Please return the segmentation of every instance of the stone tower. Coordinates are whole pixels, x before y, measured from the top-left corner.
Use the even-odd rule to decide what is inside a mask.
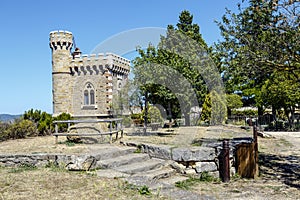
[[[53,115],[65,112],[70,114],[71,109],[71,105],[70,98],[66,98],[71,95],[70,92],[70,84],[68,80],[70,75],[71,50],[73,43],[73,36],[71,32],[65,31],[54,31],[50,33],[50,47],[52,50],[52,82],[53,104]]]
[[[53,104],[53,115],[56,116],[64,112],[70,114],[74,117],[111,117],[111,107],[114,95],[118,93],[127,82],[130,69],[130,61],[122,57],[112,53],[101,53],[96,56],[95,54],[87,55],[81,55],[80,49],[76,48],[74,52],[71,52],[73,44],[73,36],[71,32],[65,31],[52,31],[50,34],[50,47],[52,50],[52,82]]]

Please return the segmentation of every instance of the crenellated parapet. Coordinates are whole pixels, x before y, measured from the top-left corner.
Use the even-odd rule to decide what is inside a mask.
[[[97,55],[96,54],[84,55],[74,57],[71,61],[71,73],[75,75],[88,75],[97,74],[97,76],[100,72],[102,75],[105,71],[109,71],[112,73],[127,75],[129,74],[130,68],[130,61],[124,58],[119,56],[112,53],[108,53],[104,55],[105,54],[101,53]]]
[[[50,42],[49,40],[50,48],[53,50],[61,49],[65,50],[69,50],[70,51],[73,45],[73,36],[71,32],[67,31],[57,30],[59,31],[54,31],[50,32]]]

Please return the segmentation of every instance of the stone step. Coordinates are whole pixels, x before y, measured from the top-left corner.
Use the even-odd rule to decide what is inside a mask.
[[[102,148],[94,149],[94,153],[91,154],[91,156],[95,157],[95,159],[99,161],[100,160],[104,160],[114,158],[125,155],[127,155],[132,153],[137,150],[136,149],[135,147],[117,147],[113,146],[113,147]]]
[[[124,165],[126,165],[134,163],[139,163],[150,159],[149,155],[147,154],[143,154],[131,153],[129,154],[112,158],[108,159],[102,160],[97,161],[96,167],[99,168],[104,169],[111,168],[115,168]]]
[[[96,173],[98,177],[109,178],[125,178],[130,176],[131,175],[121,172],[111,169],[99,169],[101,170],[96,170]]]
[[[169,177],[175,174],[176,172],[177,171],[173,169],[168,167],[164,167],[166,168],[159,168],[144,172],[140,172],[133,175],[133,176],[140,177],[141,177],[148,180],[154,180],[154,181],[165,178]]]
[[[120,167],[112,168],[114,169],[121,172],[129,174],[134,174],[140,172],[144,172],[152,170],[161,166],[164,164],[164,160],[153,158],[143,162],[134,163],[126,165],[118,166]]]
[[[135,174],[129,177],[125,178],[127,182],[135,185],[140,186],[147,185],[151,190],[155,190],[165,188],[175,187],[159,181],[169,177],[175,174],[177,172],[173,169],[163,167],[165,168],[160,168],[148,171]]]
[[[176,182],[179,182],[184,181],[188,179],[189,179],[189,177],[180,175],[173,175],[175,176],[168,177],[164,179],[159,180],[159,182],[165,184],[175,186]]]

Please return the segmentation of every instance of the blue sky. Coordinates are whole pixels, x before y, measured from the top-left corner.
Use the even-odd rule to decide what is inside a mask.
[[[0,91],[1,95],[0,108],[0,113],[17,114],[21,114],[30,108],[39,109],[52,114],[52,89],[51,66],[51,50],[49,47],[49,32],[55,30],[67,30],[72,32],[75,36],[76,44],[80,48],[82,52],[88,54],[100,43],[116,34],[133,29],[147,27],[155,27],[166,28],[168,24],[177,25],[179,13],[183,10],[188,10],[194,15],[194,23],[199,24],[201,33],[205,41],[210,44],[220,39],[219,29],[213,20],[220,20],[225,11],[225,7],[236,11],[238,1],[226,0],[153,0],[149,1],[135,0],[88,0],[84,1],[66,0],[53,0],[49,1],[27,0],[2,0],[0,3],[1,35],[0,40],[0,66],[1,70],[0,77]]]

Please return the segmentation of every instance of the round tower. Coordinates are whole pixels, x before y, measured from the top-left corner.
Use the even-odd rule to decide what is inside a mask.
[[[73,45],[73,36],[71,32],[65,31],[51,31],[50,34],[50,41],[49,43],[52,50],[52,82],[53,104],[53,115],[56,116],[64,112],[72,114],[71,105],[72,94],[71,93],[72,89],[71,88],[71,76],[70,65],[72,57],[71,54],[71,49]]]

